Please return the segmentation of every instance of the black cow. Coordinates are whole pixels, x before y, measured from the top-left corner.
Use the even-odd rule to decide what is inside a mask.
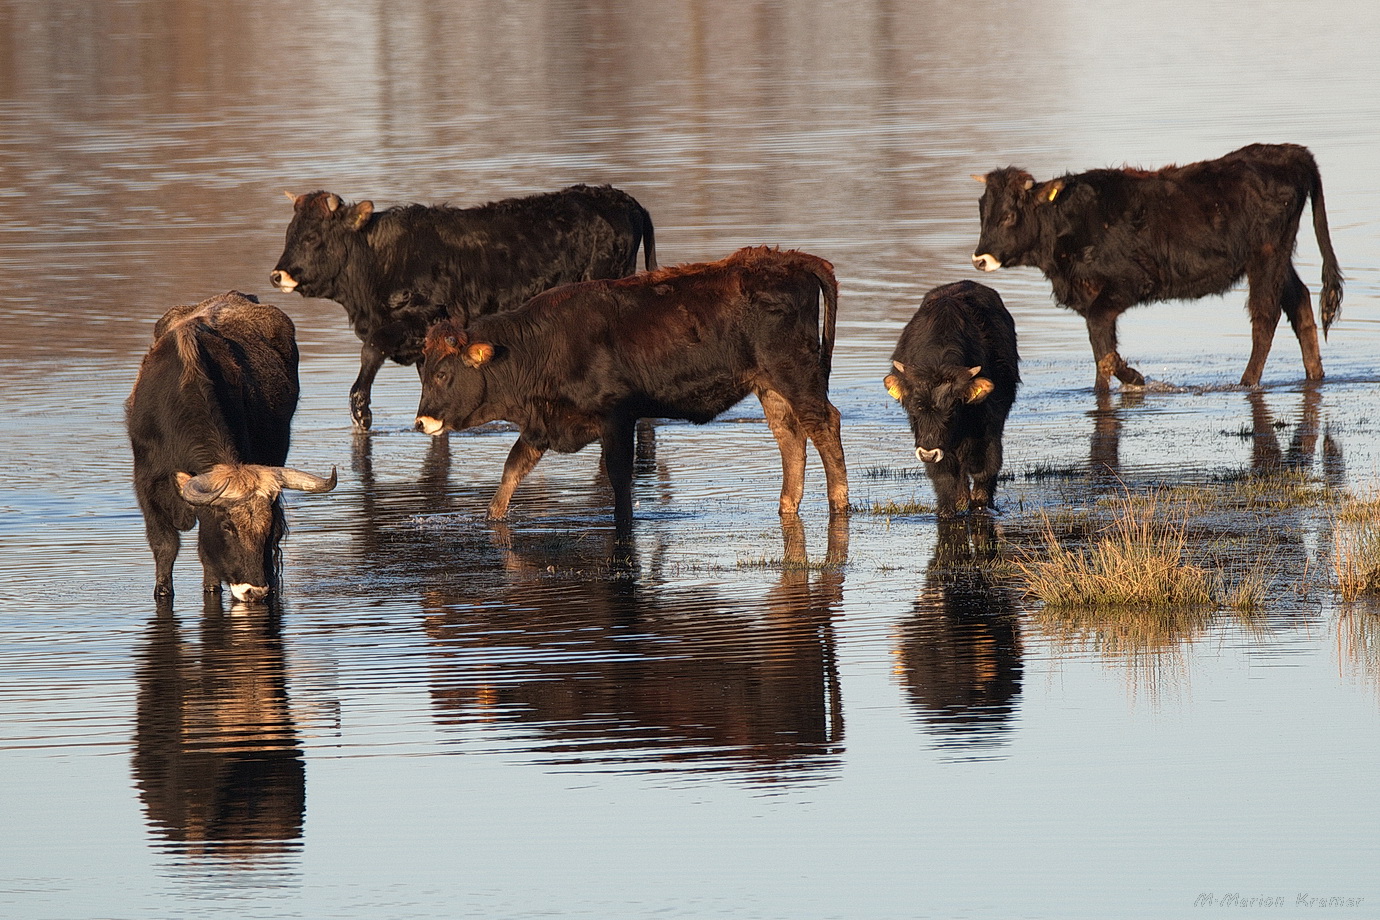
[[[1144,377],[1117,354],[1116,321],[1121,312],[1139,303],[1222,294],[1244,277],[1249,281],[1248,310],[1252,323],[1252,351],[1240,384],[1258,386],[1282,310],[1289,319],[1301,348],[1307,379],[1323,378],[1310,294],[1291,264],[1303,203],[1311,197],[1314,232],[1323,258],[1321,319],[1325,335],[1341,309],[1342,278],[1330,243],[1320,173],[1309,150],[1297,145],[1250,145],[1218,159],[1157,170],[1102,169],[1037,183],[1030,174],[1015,168],[999,169],[977,178],[987,186],[980,200],[981,232],[972,263],[986,272],[1005,266],[1037,266],[1052,283],[1056,300],[1085,318],[1096,363],[1096,390],[1105,393],[1113,373],[1126,385],[1142,386]]]
[[[327,479],[284,467],[298,395],[298,353],[292,321],[276,308],[234,291],[192,305],[171,308],[156,324],[154,342],[144,359],[125,409],[132,448],[134,483],[156,565],[156,596],[172,595],[172,568],[180,546],[180,533],[200,522],[198,545],[205,591],[219,591],[222,582],[229,584],[237,601],[260,601],[276,585],[285,523],[279,495],[284,488],[323,493],[335,487],[335,472]]]
[[[718,262],[678,266],[623,279],[572,284],[541,294],[516,311],[480,317],[466,327],[453,319],[433,325],[426,340],[417,426],[428,433],[467,428],[500,419],[516,423],[522,432],[505,465],[501,484],[489,508],[490,518],[503,518],[515,488],[548,449],[571,453],[600,440],[606,473],[614,493],[616,526],[622,534],[630,529],[634,423],[640,418],[674,418],[705,424],[753,392],[760,399],[783,458],[780,514],[795,515],[802,497],[807,435],[823,460],[831,512],[847,511],[848,491],[838,412],[827,397],[837,310],[837,284],[830,263],[811,254],[760,247],[743,249]],[[824,301],[822,332],[819,303],[821,290]]]
[[[1017,338],[1013,320],[996,291],[968,280],[931,289],[903,330],[893,356],[893,372],[884,378],[888,392],[904,406],[913,433],[916,457],[923,462],[936,492],[938,516],[948,519],[960,511],[991,509],[1003,456],[1002,440],[1005,423],[1020,383]]]
[[[377,211],[369,200],[350,205],[325,190],[293,197],[294,215],[286,233],[285,249],[269,279],[278,290],[339,301],[362,343],[360,372],[350,391],[351,414],[359,428],[371,427],[371,385],[385,358],[407,366],[418,361],[428,326],[447,316],[465,323],[477,316],[513,308],[546,289],[569,282],[623,277],[636,271],[636,254],[641,245],[648,270],[656,267],[653,225],[649,213],[631,196],[615,188],[577,185],[560,191],[466,208],[410,204]]]

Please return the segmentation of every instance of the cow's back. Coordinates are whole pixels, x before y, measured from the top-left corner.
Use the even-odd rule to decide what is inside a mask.
[[[386,278],[383,286],[390,291],[407,290],[463,319],[513,309],[545,290],[566,283],[623,277],[636,270],[636,253],[645,233],[639,222],[646,213],[631,196],[615,188],[577,186],[548,194],[504,200],[469,208],[411,205],[383,210],[368,231],[368,241]]]
[[[1014,390],[1019,381],[1019,358],[1014,320],[996,291],[986,286],[965,280],[936,288],[927,293],[898,340],[893,359],[907,365],[954,365],[966,367],[982,366],[984,376],[989,376],[1000,387]]]
[[[155,325],[157,336],[145,358],[126,409],[136,457],[168,471],[201,472],[220,461],[283,465],[287,457],[292,419],[298,398],[298,353],[292,321],[280,310],[231,291],[191,307],[173,307]]]

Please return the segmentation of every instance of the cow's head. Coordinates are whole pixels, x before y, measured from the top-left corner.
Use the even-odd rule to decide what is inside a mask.
[[[444,320],[433,325],[428,331],[424,346],[421,368],[422,391],[415,426],[427,434],[436,435],[448,429],[462,429],[493,420],[482,415],[487,393],[486,369],[500,354],[500,349],[493,343],[473,340],[468,330],[455,320]]]
[[[279,495],[285,488],[317,493],[333,490],[337,481],[334,469],[328,479],[290,468],[245,464],[218,464],[198,475],[181,472],[175,474],[182,498],[196,509],[199,523],[198,546],[207,584],[218,582],[229,584],[235,600],[250,602],[264,599],[276,583],[279,566],[279,543],[286,530]]]
[[[296,292],[313,297],[330,297],[338,288],[340,277],[346,273],[352,261],[365,245],[361,233],[373,214],[373,204],[369,200],[348,206],[336,195],[322,190],[300,195],[287,194],[294,204],[294,215],[287,229],[284,251],[270,275],[270,283],[282,292]]]
[[[1041,248],[1047,222],[1040,209],[1051,206],[1059,197],[1065,186],[1064,180],[1056,179],[1038,185],[1029,173],[1015,168],[1003,168],[973,178],[985,185],[979,204],[981,226],[979,239],[972,258],[973,265],[983,271],[994,271],[1004,266],[1030,265]]]
[[[917,458],[926,463],[936,463],[944,458],[946,451],[952,451],[958,435],[957,415],[962,407],[982,402],[994,389],[993,381],[981,375],[981,367],[964,367],[956,365],[925,365],[910,367],[894,360],[894,373],[885,376],[884,383],[889,394],[900,402],[907,413],[913,433]]]

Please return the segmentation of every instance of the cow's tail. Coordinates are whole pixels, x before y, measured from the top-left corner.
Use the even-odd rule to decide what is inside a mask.
[[[1323,280],[1319,303],[1320,317],[1325,339],[1331,325],[1339,315],[1342,301],[1342,290],[1343,276],[1339,268],[1331,243],[1326,213],[1321,175],[1314,162],[1312,168],[1312,186],[1311,191],[1313,222],[1317,243],[1323,260]]]
[[[826,260],[813,256],[809,264],[809,269],[819,283],[823,296],[823,311],[821,319],[821,332],[819,356],[820,369],[827,387],[832,368],[832,357],[835,345],[838,304],[838,283],[831,264]]]
[[[641,214],[642,222],[642,245],[644,256],[644,266],[647,271],[658,269],[655,247],[655,239],[653,222],[650,213],[638,203],[638,208]]]

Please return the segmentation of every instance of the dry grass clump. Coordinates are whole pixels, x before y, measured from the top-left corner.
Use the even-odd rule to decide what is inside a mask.
[[[1088,539],[1086,546],[1067,547],[1057,537],[1050,522],[1045,520],[1042,551],[1014,561],[1030,591],[1048,607],[1124,608],[1157,609],[1218,605],[1222,600],[1217,574],[1189,561],[1187,523],[1181,514],[1166,518],[1159,513],[1160,504],[1152,498],[1121,498],[1109,524]]]
[[[1348,501],[1339,509],[1334,530],[1333,565],[1337,591],[1344,602],[1351,602],[1365,595],[1380,595],[1380,499]]]

